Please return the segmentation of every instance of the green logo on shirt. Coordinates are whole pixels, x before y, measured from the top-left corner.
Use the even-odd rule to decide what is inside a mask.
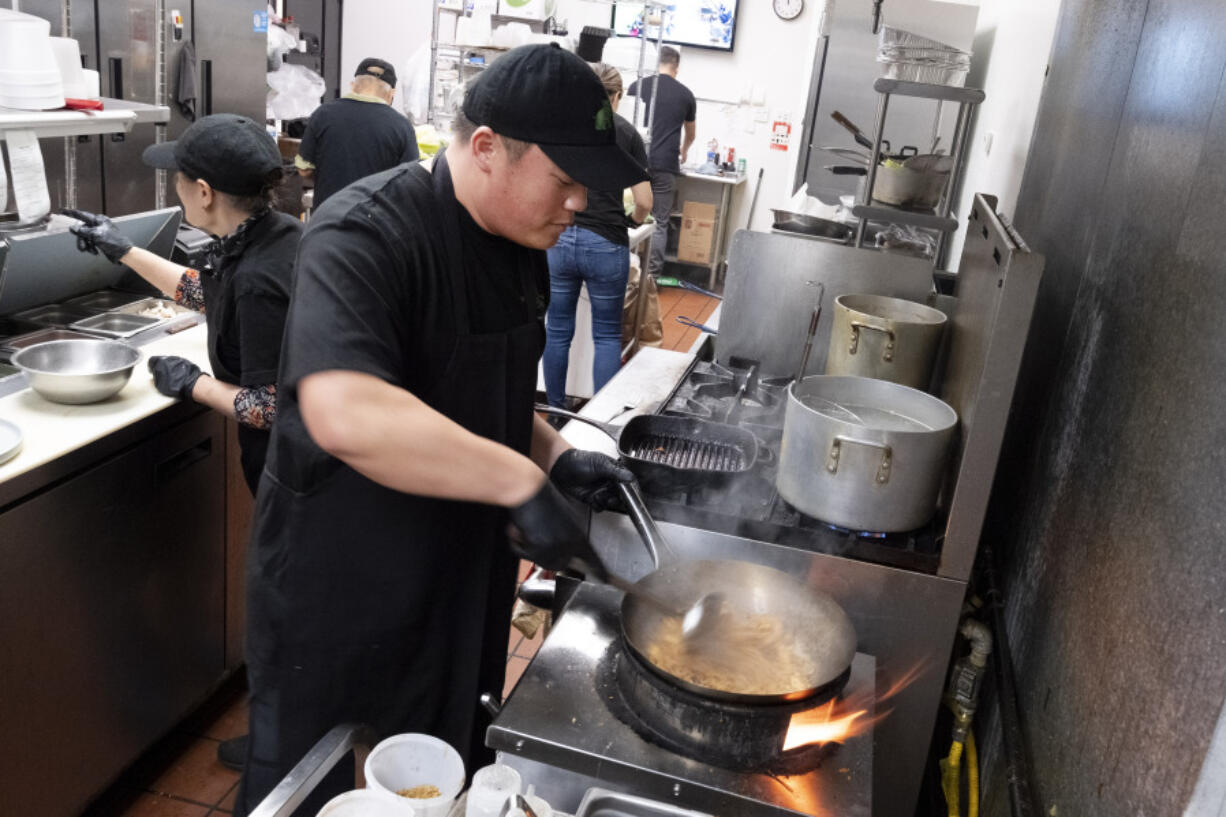
[[[606,100],[595,116],[595,127],[598,132],[608,130],[613,127],[613,112],[610,103]]]

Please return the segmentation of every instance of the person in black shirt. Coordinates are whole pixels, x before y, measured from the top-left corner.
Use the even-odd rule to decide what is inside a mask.
[[[593,377],[594,391],[599,391],[619,370],[621,359],[621,324],[629,267],[628,226],[640,226],[651,210],[652,196],[650,181],[644,181],[631,187],[635,212],[627,219],[622,192],[589,191],[587,209],[575,215],[575,224],[566,229],[555,246],[549,249],[550,297],[543,367],[548,403],[561,407],[564,403],[570,346],[574,334],[576,309],[581,287],[586,284],[590,300],[594,349]],[[616,113],[623,91],[622,74],[614,67],[599,62],[592,66],[603,84],[613,109],[617,144],[645,168],[648,158],[643,141],[631,123]]]
[[[687,161],[688,152],[695,138],[696,122],[696,99],[688,88],[675,79],[679,69],[680,53],[672,47],[663,46],[660,51],[658,73],[632,84],[628,92],[650,107],[653,94],[656,98],[652,122],[649,158],[653,199],[652,214],[657,227],[652,237],[648,273],[657,277],[663,268],[671,214],[675,202],[677,181],[681,165]]]
[[[283,176],[279,150],[262,125],[240,115],[216,114],[202,118],[188,128],[178,140],[148,147],[141,157],[148,166],[176,171],[174,184],[188,222],[216,237],[208,269],[191,270],[133,245],[106,216],[65,209],[64,213],[84,223],[71,228],[90,252],[102,252],[114,263],[123,263],[180,304],[207,314],[208,352],[212,376],[204,375],[196,365],[181,357],[152,357],[148,364],[161,393],[202,403],[237,421],[243,473],[250,491],[255,494],[277,408],[276,382],[293,265],[303,224],[295,218],[272,209],[274,191]]]
[[[595,579],[608,576],[563,494],[606,508],[632,475],[603,454],[573,450],[533,409],[548,249],[586,205],[586,186],[617,191],[646,179],[646,173],[615,144],[613,113],[600,82],[582,59],[553,45],[515,48],[494,61],[468,88],[452,142],[430,169],[411,163],[359,180],[331,198],[312,218],[299,252],[280,376],[279,415],[256,505],[248,567],[246,656],[251,705],[249,754],[234,808],[239,817],[251,812],[330,728],[345,722],[369,723],[379,735],[423,731],[450,742],[473,770],[493,758],[482,742],[489,720],[477,702],[482,691],[502,689],[518,559],[507,546],[507,520],[519,530],[521,553],[546,567],[579,569]],[[296,812],[308,816],[354,780],[337,766]]]
[[[303,227],[299,220],[272,208],[275,188],[282,178],[281,153],[262,125],[239,115],[217,114],[202,118],[187,129],[178,140],[148,147],[141,158],[152,167],[175,171],[175,187],[188,222],[216,237],[208,266],[199,271],[184,267],[135,246],[106,217],[75,210],[64,211],[85,225],[71,228],[89,251],[104,253],[112,262],[125,264],[178,303],[207,315],[207,345],[212,376],[204,375],[193,362],[177,356],[154,356],[149,361],[156,388],[163,394],[204,404],[237,421],[242,471],[251,493],[256,493],[278,407],[276,383],[295,255]],[[238,770],[246,755],[246,735],[222,742],[217,749],[220,762]]]
[[[351,86],[351,93],[319,107],[310,117],[294,162],[300,174],[314,180],[313,208],[317,208],[333,194],[358,179],[419,158],[419,151],[413,126],[408,118],[391,107],[397,81],[394,67],[388,62],[375,58],[367,58],[360,63]]]

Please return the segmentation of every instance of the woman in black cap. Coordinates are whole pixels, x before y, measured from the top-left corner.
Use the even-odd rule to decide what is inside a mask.
[[[176,141],[149,146],[141,157],[151,167],[176,171],[174,182],[187,222],[217,237],[204,270],[190,269],[134,246],[106,216],[66,209],[64,213],[84,223],[71,229],[86,249],[128,266],[179,304],[207,313],[208,351],[213,376],[204,375],[194,363],[181,357],[153,357],[148,361],[157,390],[168,396],[194,400],[238,421],[243,474],[253,495],[263,468],[270,428],[276,413],[276,379],[294,260],[303,225],[297,219],[272,209],[275,188],[282,178],[282,161],[277,145],[262,126],[246,117],[220,113],[199,119]]]

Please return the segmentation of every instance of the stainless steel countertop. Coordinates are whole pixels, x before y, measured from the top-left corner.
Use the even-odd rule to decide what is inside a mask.
[[[617,616],[622,594],[611,587],[582,583],[486,735],[490,748],[603,780],[617,788],[694,809],[718,814],[757,815],[853,815],[866,817],[871,813],[872,734],[861,735],[838,748],[837,753],[808,774],[784,777],[730,771],[686,758],[648,742],[612,714],[597,688],[597,670],[602,658],[618,636]],[[868,655],[856,654],[847,691],[869,688],[874,682],[876,661]]]

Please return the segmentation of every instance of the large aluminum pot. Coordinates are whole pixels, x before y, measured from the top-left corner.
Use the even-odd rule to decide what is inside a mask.
[[[957,413],[944,402],[924,392],[887,381],[859,377],[815,375],[790,385],[776,485],[780,496],[803,513],[832,524],[857,531],[892,532],[912,530],[925,524],[933,515],[957,421]]]
[[[912,301],[871,294],[846,294],[836,297],[833,322],[825,373],[829,375],[851,375],[886,380],[919,389],[928,388],[947,317],[941,311]]]

